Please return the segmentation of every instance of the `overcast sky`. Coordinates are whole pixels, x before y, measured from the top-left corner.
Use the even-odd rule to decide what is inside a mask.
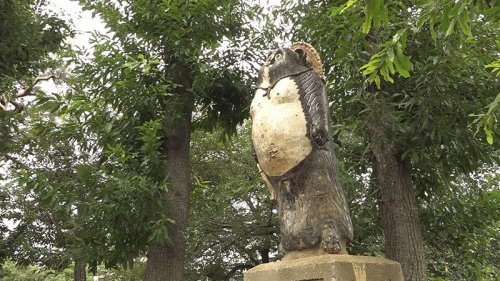
[[[70,41],[73,45],[82,46],[89,46],[89,40],[93,31],[96,30],[103,32],[105,31],[105,27],[103,22],[98,16],[94,18],[92,15],[91,11],[83,11],[81,7],[77,1],[65,0],[49,0],[46,8],[56,13],[62,18],[66,20],[72,20],[73,28],[76,32],[75,38],[71,39]]]
[[[77,0],[48,0],[46,9],[56,13],[61,19],[68,20],[72,23],[72,28],[75,32],[75,37],[68,39],[71,44],[72,45],[77,48],[91,48],[89,41],[94,31],[98,31],[105,34],[106,30],[104,23],[99,16],[93,17],[91,11],[83,11]],[[246,0],[250,2],[258,3],[262,6],[270,8],[280,6],[281,0]],[[57,87],[51,80],[40,83],[40,85],[44,91],[49,92],[61,91],[60,87]]]

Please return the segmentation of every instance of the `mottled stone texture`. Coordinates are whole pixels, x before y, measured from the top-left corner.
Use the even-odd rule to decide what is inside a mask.
[[[244,276],[244,281],[346,281],[403,281],[402,271],[399,263],[378,257],[372,257],[341,255],[327,255],[323,255],[265,264],[260,265],[246,272]]]
[[[252,140],[255,156],[262,174],[271,191],[271,199],[276,200],[278,206],[281,234],[280,253],[285,255],[291,252],[309,249],[320,249],[319,253],[346,254],[345,246],[352,238],[352,225],[347,205],[338,176],[331,135],[329,110],[325,82],[307,61],[308,52],[298,47],[293,49],[279,49],[271,53],[263,65],[259,75],[258,88],[251,106],[252,124]]]

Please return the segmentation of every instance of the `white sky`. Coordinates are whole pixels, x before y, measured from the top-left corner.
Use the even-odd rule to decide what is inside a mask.
[[[98,31],[102,33],[106,33],[106,29],[104,23],[99,16],[93,17],[92,12],[90,11],[83,11],[82,8],[77,1],[71,0],[47,0],[47,6],[43,9],[51,11],[57,15],[57,16],[71,24],[71,28],[76,32],[74,38],[68,39],[70,44],[76,49],[79,48],[84,48],[89,49],[92,47],[89,41],[94,31]],[[52,93],[64,91],[64,85],[56,85],[52,79],[48,81],[42,81],[39,85],[45,93]]]
[[[83,11],[77,1],[65,0],[49,0],[46,9],[53,11],[65,20],[71,20],[73,24],[73,28],[76,32],[75,38],[71,39],[70,42],[74,45],[83,47],[84,46],[89,46],[89,40],[93,31],[97,30],[101,32],[105,32],[105,27],[103,22],[99,16],[93,17],[91,11]]]
[[[75,32],[75,37],[68,40],[74,48],[81,48],[90,49],[93,47],[89,42],[93,32],[97,31],[101,33],[106,33],[105,25],[99,15],[93,16],[91,11],[83,11],[77,0],[48,0],[46,9],[56,13],[61,19],[68,20],[72,23],[72,27]],[[60,86],[59,87],[51,80],[49,81],[45,81],[40,83],[41,88],[46,92],[49,93],[57,92],[62,90]],[[262,6],[270,8],[280,6],[281,4],[281,0],[246,0],[250,2],[257,3]]]
[[[74,30],[76,30],[76,37],[70,41],[73,45],[80,46],[89,46],[89,38],[91,37],[91,33],[96,30],[103,33],[105,32],[105,25],[99,16],[93,17],[91,11],[83,11],[81,7],[78,3],[78,1],[72,0],[48,0],[47,9],[57,13],[62,18],[71,20],[73,23]],[[256,2],[265,7],[275,7],[281,5],[281,0],[249,0],[252,2]]]

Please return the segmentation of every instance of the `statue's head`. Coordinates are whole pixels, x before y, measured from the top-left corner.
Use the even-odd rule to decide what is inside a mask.
[[[270,52],[263,64],[259,73],[259,79],[257,83],[261,87],[266,87],[274,84],[281,79],[289,76],[296,75],[308,70],[313,69],[320,78],[324,80],[322,64],[318,54],[312,46],[303,42],[299,42],[292,44],[291,48],[281,48]]]

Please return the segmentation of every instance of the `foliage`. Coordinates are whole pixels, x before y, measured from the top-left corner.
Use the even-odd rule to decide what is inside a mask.
[[[4,184],[7,175],[4,169],[7,165],[6,155],[10,152],[16,151],[20,149],[16,142],[23,126],[25,116],[9,111],[9,101],[17,93],[17,87],[55,65],[54,61],[50,59],[50,54],[59,50],[64,39],[71,35],[66,23],[54,15],[45,11],[41,2],[29,0],[13,0],[11,1],[1,1],[0,6],[0,53],[0,161],[2,166],[0,170],[0,184]],[[11,207],[7,191],[2,188],[0,192],[0,239],[0,263],[9,255],[7,237],[8,230],[3,219],[7,217]]]
[[[43,70],[46,66],[43,61],[49,53],[58,51],[63,40],[70,35],[68,28],[64,21],[44,10],[38,1],[30,0],[13,0],[0,2],[0,36],[2,40],[0,43],[0,75],[4,80],[4,77],[12,77],[18,79],[31,76],[38,75],[40,70]]]
[[[213,280],[227,280],[231,277],[241,280],[241,269],[250,268],[264,262],[276,260],[279,241],[279,229],[275,207],[269,202],[269,192],[259,174],[250,150],[250,123],[238,128],[238,134],[228,142],[220,142],[217,138],[218,133],[209,134],[198,132],[193,135],[192,157],[194,189],[192,196],[191,224],[189,230],[189,252],[188,280],[198,280],[209,277]],[[376,188],[367,185],[369,171],[357,171],[356,166],[343,162],[346,154],[361,153],[363,146],[347,140],[353,140],[348,136],[341,136],[342,145],[335,147],[341,158],[338,163],[343,187],[347,197],[357,239],[349,247],[349,253],[357,255],[378,255],[382,254],[383,237],[376,211]]]
[[[236,1],[221,3],[217,1],[189,2],[183,1],[141,1],[123,1],[118,4],[112,4],[107,1],[80,1],[86,9],[92,9],[102,17],[113,34],[112,38],[101,38],[105,43],[99,48],[106,54],[118,54],[134,60],[146,57],[158,63],[155,68],[144,67],[144,72],[156,71],[149,74],[149,83],[167,84],[166,80],[173,85],[157,90],[159,96],[153,97],[145,93],[151,100],[159,99],[157,105],[149,110],[158,110],[157,114],[162,114],[161,108],[162,102],[179,84],[179,76],[183,68],[187,68],[186,79],[190,80],[192,88],[188,89],[194,93],[197,107],[202,112],[194,123],[200,123],[201,127],[212,130],[216,124],[222,125],[229,133],[234,133],[234,127],[246,118],[248,109],[245,108],[249,102],[249,76],[241,64],[241,59],[255,59],[255,51],[258,45],[248,48],[239,47],[259,42],[251,37],[254,31],[243,26],[244,22],[258,16],[259,10],[255,7]],[[95,69],[97,78],[111,79],[109,69],[104,72]],[[140,99],[142,96],[130,96],[132,100]],[[225,45],[225,50],[217,49],[221,44]],[[129,67],[141,66],[133,63]],[[114,58],[107,58],[112,62]],[[150,78],[158,78],[158,81]]]
[[[187,276],[188,280],[200,280],[207,278],[214,280],[228,280],[232,278],[242,278],[242,270],[247,269],[262,263],[274,260],[277,252],[279,228],[275,211],[268,198],[268,190],[257,171],[250,149],[249,123],[238,128],[238,135],[227,142],[218,142],[218,131],[211,134],[195,133],[193,137],[192,155],[194,188],[192,195],[191,221],[189,229],[189,263]]]
[[[143,280],[144,272],[146,268],[146,263],[141,261],[136,260],[133,267],[125,270],[120,268],[116,269],[107,269],[100,266],[98,270],[95,276],[96,276],[98,280],[107,281],[134,281]]]
[[[60,271],[57,271],[33,265],[25,266],[16,265],[13,261],[7,260],[0,271],[0,281],[68,281],[73,280],[73,264]],[[133,267],[126,270],[122,269],[107,269],[100,265],[95,275],[91,277],[86,277],[88,281],[94,280],[111,281],[136,281],[141,280],[144,273],[146,264],[144,262],[137,260]]]
[[[36,266],[32,265],[26,266],[18,266],[12,261],[6,261],[2,268],[0,271],[0,281],[43,281],[47,280],[56,281],[68,281],[73,280],[73,273],[71,268],[68,268],[61,272],[57,272],[53,270],[49,270]],[[88,280],[91,281],[90,277]]]
[[[500,113],[500,93],[498,93],[494,101],[485,107],[487,111],[484,113],[473,115],[471,115],[477,118],[472,122],[478,127],[476,133],[483,128],[484,134],[485,132],[487,142],[492,146],[494,141],[494,136],[497,136],[499,131],[499,123],[498,121]]]
[[[163,144],[176,122],[166,123],[165,115],[167,111],[178,114],[180,104],[171,103],[174,92],[180,87],[178,71],[186,67],[190,68],[184,78],[192,79],[192,86],[188,90],[196,95],[196,109],[200,112],[195,120],[201,129],[213,130],[218,126],[225,128],[224,135],[234,134],[236,126],[247,116],[247,105],[249,101],[249,76],[242,66],[234,64],[240,56],[253,57],[252,49],[230,48],[238,44],[248,44],[250,31],[241,27],[242,21],[257,14],[257,10],[243,3],[191,2],[137,1],[110,3],[106,1],[81,1],[85,9],[91,9],[102,17],[111,31],[110,35],[96,33],[93,39],[94,49],[91,55],[84,49],[64,53],[73,74],[67,81],[70,88],[66,92],[53,94],[39,93],[35,105],[30,111],[26,125],[16,144],[18,148],[10,156],[9,184],[5,188],[11,209],[8,215],[17,225],[9,236],[8,247],[18,261],[24,264],[40,263],[52,268],[64,268],[71,260],[83,259],[94,273],[101,262],[107,267],[131,267],[135,257],[142,256],[150,243],[169,243],[166,226],[176,224],[162,212],[170,204],[164,197],[168,189]],[[230,51],[216,49],[223,43],[229,46]],[[219,21],[225,21],[227,25],[220,25]]]
[[[3,105],[0,109],[0,160],[11,147],[11,143],[18,131],[22,118],[16,114],[3,109],[9,107],[9,102],[16,93],[20,83],[24,83],[57,64],[54,60],[50,59],[49,54],[57,52],[62,46],[63,40],[73,35],[65,22],[43,8],[43,3],[32,0],[13,0],[9,1],[1,1],[0,6],[0,48],[0,105]]]
[[[422,223],[427,226],[424,231],[428,247],[427,255],[429,260],[429,273],[433,280],[495,280],[499,278],[500,268],[498,267],[500,247],[499,239],[500,221],[500,194],[498,188],[500,177],[497,168],[493,169],[482,169],[477,172],[473,179],[466,177],[459,177],[449,185],[450,190],[443,190],[435,192],[422,206]]]
[[[64,94],[40,95],[36,106],[30,112],[30,121],[18,146],[26,148],[10,157],[16,161],[12,162],[9,193],[12,206],[10,217],[17,225],[9,236],[8,244],[18,261],[24,264],[41,263],[51,268],[64,268],[71,259],[84,258],[94,268],[102,262],[109,266],[120,264],[127,267],[128,261],[144,251],[144,245],[153,239],[164,239],[164,224],[170,222],[160,214],[157,208],[163,204],[158,198],[158,193],[165,191],[166,185],[161,179],[148,176],[158,164],[157,154],[150,152],[159,146],[156,136],[159,126],[159,122],[149,122],[133,129],[137,143],[137,152],[128,154],[121,144],[98,147],[98,134],[102,128],[95,123],[84,124],[84,121],[95,122],[90,117],[73,114],[83,96],[75,96],[74,90]],[[103,112],[94,111],[98,118],[107,118]],[[125,245],[126,249],[114,250]]]
[[[443,210],[441,215],[448,219],[450,215],[450,208],[444,208],[446,202],[445,196],[434,197],[434,193],[460,197],[465,188],[485,190],[474,184],[464,185],[456,181],[457,177],[465,180],[486,166],[497,170],[498,156],[498,144],[488,145],[489,135],[476,134],[476,128],[470,126],[476,116],[491,104],[493,89],[500,88],[498,79],[484,68],[498,57],[497,37],[499,33],[494,3],[486,1],[422,1],[410,2],[378,1],[309,1],[300,5],[286,0],[283,9],[284,17],[297,28],[293,28],[293,41],[309,41],[317,48],[324,60],[328,81],[335,134],[340,141],[355,142],[358,149],[354,151],[339,149],[339,156],[348,170],[356,171],[356,180],[362,180],[361,174],[371,171],[371,145],[374,140],[368,137],[367,127],[371,120],[380,120],[392,139],[396,141],[401,160],[409,159],[413,167],[413,179],[422,207],[429,203],[430,198],[439,201]],[[471,276],[480,277],[471,273],[475,268],[490,265],[493,259],[483,252],[473,257],[466,256],[474,265],[457,260],[465,257],[455,252],[452,259],[462,272],[469,272],[453,280],[465,280]],[[485,216],[477,216],[480,231],[474,233],[476,239],[489,239],[491,232],[486,225],[498,226],[498,219]],[[442,230],[463,229],[467,235],[472,235],[473,230],[460,220],[446,221],[451,226]],[[489,116],[487,130],[497,130],[494,111]],[[440,253],[446,251],[437,244],[430,243],[433,252]],[[424,227],[429,228],[438,227],[423,219]],[[471,208],[475,206],[471,200],[461,202]],[[431,209],[423,209],[422,217],[426,217]],[[493,242],[486,252],[495,251]],[[426,231],[426,240],[435,239]],[[430,267],[435,265],[436,260],[432,260]],[[451,237],[441,232],[440,236]]]
[[[189,92],[194,98],[193,112],[191,221],[188,234],[187,280],[211,279],[216,280],[241,279],[242,270],[275,259],[279,233],[274,210],[249,152],[248,112],[252,80],[257,71],[255,62],[260,62],[273,37],[289,21],[294,25],[293,39],[311,42],[322,55],[327,74],[339,168],[353,220],[356,240],[348,248],[351,254],[382,255],[383,235],[377,213],[378,188],[373,181],[371,141],[366,130],[370,120],[381,117],[394,139],[399,140],[400,158],[411,160],[426,242],[430,277],[434,280],[498,280],[499,249],[498,142],[498,88],[498,8],[489,1],[342,1],[284,2],[283,11],[272,15],[278,20],[275,26],[266,26],[266,9],[239,1],[100,1],[80,0],[81,4],[105,20],[109,33],[93,35],[93,47],[63,53],[71,70],[66,91],[57,93],[38,92],[30,111],[19,114],[0,110],[0,161],[7,170],[0,170],[0,216],[16,224],[11,232],[0,219],[0,259],[9,256],[20,265],[6,262],[1,280],[69,279],[72,260],[83,259],[96,274],[108,280],[139,280],[145,269],[143,258],[148,243],[169,243],[167,227],[176,224],[159,210],[171,207],[163,197],[170,188],[165,171],[164,141],[177,122],[168,122],[167,113],[182,117],[173,97],[186,78]],[[0,3],[0,92],[13,95],[17,81],[24,81],[57,64],[49,58],[70,34],[64,22],[36,7],[35,1],[14,0]]]

